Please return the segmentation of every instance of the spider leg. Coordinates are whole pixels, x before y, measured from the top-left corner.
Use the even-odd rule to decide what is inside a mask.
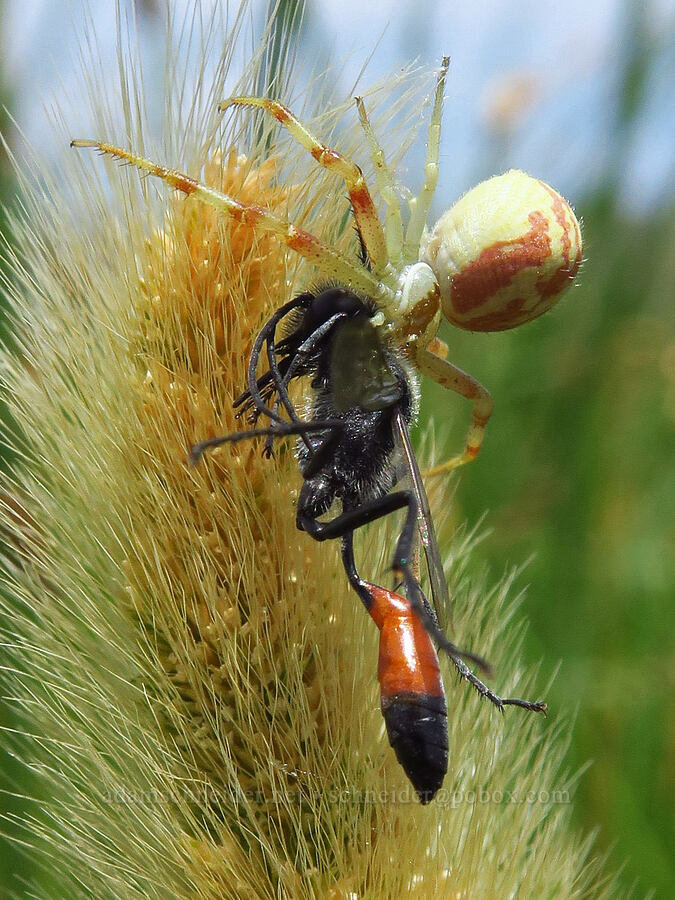
[[[368,117],[362,98],[355,98],[360,121],[368,143],[378,185],[379,190],[386,207],[385,220],[385,237],[389,261],[395,266],[399,266],[402,258],[403,242],[403,229],[400,205],[395,191],[393,175],[385,160],[384,153],[378,141]]]
[[[386,271],[389,262],[383,229],[362,172],[359,167],[345,156],[321,143],[297,118],[291,111],[280,103],[270,99],[246,96],[237,96],[219,104],[219,110],[224,111],[232,106],[255,107],[263,110],[271,115],[284,126],[298,143],[310,152],[319,165],[336,174],[344,180],[348,191],[358,229],[361,234],[375,273],[381,275]]]
[[[425,475],[435,475],[443,473],[472,460],[476,457],[481,447],[487,424],[493,410],[493,400],[488,391],[475,379],[445,359],[435,354],[428,349],[421,348],[415,359],[419,371],[439,384],[457,393],[473,402],[472,419],[467,436],[464,451],[446,462],[428,471]]]
[[[111,144],[92,140],[72,140],[70,146],[81,148],[95,148],[116,158],[121,159],[161,179],[174,188],[221,212],[233,221],[259,231],[275,235],[281,242],[311,262],[327,276],[364,292],[376,300],[385,289],[375,275],[362,266],[354,264],[340,253],[325,244],[312,234],[280,219],[262,207],[240,203],[233,198],[186,175]]]
[[[417,260],[419,256],[419,247],[438,179],[443,97],[443,92],[449,64],[449,56],[443,58],[437,82],[433,108],[428,130],[426,159],[424,168],[425,174],[425,181],[419,195],[409,201],[411,214],[406,233],[403,254],[405,260]]]

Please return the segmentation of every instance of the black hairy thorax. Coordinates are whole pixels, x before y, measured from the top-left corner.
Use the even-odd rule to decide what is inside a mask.
[[[312,514],[318,515],[328,510],[334,499],[341,500],[344,508],[349,509],[391,490],[396,480],[392,458],[395,445],[395,415],[400,413],[407,425],[413,416],[413,397],[409,375],[399,357],[382,339],[379,330],[372,324],[373,310],[368,301],[339,285],[332,285],[314,294],[302,316],[297,315],[291,329],[276,348],[285,355],[279,360],[280,368],[288,369],[284,359],[303,357],[296,367],[310,377],[311,395],[308,407],[308,422],[340,421],[342,426],[324,459],[306,481],[306,494],[312,496]],[[301,438],[298,442],[297,452],[301,469],[307,466],[314,452],[327,441],[328,430],[312,433],[308,443]]]

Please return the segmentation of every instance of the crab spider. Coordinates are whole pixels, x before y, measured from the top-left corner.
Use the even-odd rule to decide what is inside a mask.
[[[443,472],[476,458],[494,405],[490,394],[479,382],[443,357],[444,344],[436,337],[442,314],[457,327],[477,331],[500,331],[525,323],[549,310],[573,282],[581,262],[581,231],[570,205],[549,185],[516,169],[486,180],[468,192],[428,231],[425,224],[437,184],[444,84],[450,60],[445,56],[438,76],[428,133],[423,187],[409,202],[409,219],[405,229],[394,181],[361,99],[355,101],[385,207],[384,229],[360,168],[347,157],[323,144],[281,103],[266,98],[234,97],[219,106],[220,111],[233,106],[259,108],[277,119],[322,167],[344,179],[366,260],[350,259],[315,236],[254,205],[247,205],[186,175],[111,144],[94,140],[73,140],[71,146],[92,147],[144,170],[241,224],[272,235],[313,264],[324,275],[365,296],[377,311],[371,321],[387,344],[399,350],[419,372],[472,402],[472,417],[463,452],[431,471]]]

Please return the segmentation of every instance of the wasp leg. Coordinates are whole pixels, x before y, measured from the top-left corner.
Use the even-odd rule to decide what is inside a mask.
[[[342,423],[338,420],[328,420],[319,422],[280,423],[275,426],[232,433],[227,435],[213,437],[200,442],[192,446],[188,455],[188,464],[195,467],[199,462],[205,451],[219,447],[227,443],[237,443],[244,440],[259,437],[285,437],[295,435],[304,436],[311,433],[324,431],[337,427],[341,427]]]
[[[311,294],[301,294],[278,309],[262,328],[256,337],[250,356],[248,368],[248,390],[237,398],[233,403],[233,408],[253,406],[256,417],[261,414],[278,423],[283,421],[277,412],[267,407],[260,392],[270,384],[279,395],[279,388],[283,383],[283,376],[276,363],[276,357],[272,352],[273,360],[270,364],[270,371],[257,379],[257,368],[264,343],[273,348],[276,328],[280,321],[292,310],[306,306],[311,302]],[[294,407],[285,393],[280,398],[293,422],[299,422]]]
[[[345,510],[335,518],[327,522],[320,522],[313,513],[313,502],[316,485],[308,479],[302,487],[298,508],[298,527],[316,540],[321,541],[343,537],[347,533],[407,506],[406,522],[397,543],[393,565],[394,571],[401,572],[409,568],[408,560],[412,550],[417,511],[417,506],[413,493],[406,491],[398,491],[367,502],[357,507]]]
[[[331,426],[324,424],[324,429],[329,431],[328,436],[317,445],[313,446],[311,456],[300,464],[300,468],[304,481],[300,496],[298,507],[298,522],[302,510],[307,510],[307,499],[310,491],[306,486],[310,481],[332,457],[335,448],[339,442],[343,431],[343,424],[341,420],[335,420]],[[302,525],[298,524],[299,530],[307,530]],[[326,538],[314,538],[318,540],[323,540]],[[326,511],[327,507],[321,510]]]
[[[547,704],[541,701],[532,701],[515,698],[501,698],[487,687],[469,668],[463,660],[467,659],[486,671],[490,671],[489,665],[480,657],[468,651],[462,650],[454,645],[441,630],[429,605],[420,587],[416,584],[409,567],[405,565],[403,572],[408,602],[421,621],[426,631],[438,646],[442,650],[451,658],[461,677],[468,681],[476,691],[500,709],[507,705],[519,706],[530,711],[547,713]],[[353,543],[351,534],[346,534],[343,538],[342,551],[343,563],[350,582],[371,615],[368,599],[372,607],[372,596],[373,586],[364,581],[358,574],[353,558]]]
[[[501,698],[486,686],[469,668],[463,660],[468,660],[490,675],[491,667],[483,658],[468,651],[461,650],[450,641],[438,625],[433,615],[429,615],[429,605],[418,586],[416,587],[411,572],[404,568],[403,572],[407,595],[411,606],[420,618],[424,627],[439,648],[449,656],[462,678],[469,682],[475,690],[501,710],[505,705],[513,705],[535,712],[547,713],[547,704],[542,701],[532,701],[515,698]],[[419,601],[421,593],[424,602]]]
[[[465,654],[447,639],[439,627],[433,610],[412,571],[409,560],[413,545],[417,519],[417,503],[412,492],[402,491],[392,493],[347,510],[329,522],[319,522],[316,517],[326,510],[326,504],[333,498],[319,493],[320,486],[308,479],[302,487],[298,506],[297,523],[299,529],[305,531],[316,540],[321,541],[346,537],[356,529],[407,506],[406,519],[397,543],[392,567],[395,573],[402,574],[409,600],[429,634],[450,654],[462,654],[482,666],[487,666],[483,660],[470,653]],[[362,583],[354,564],[349,538],[343,546],[343,560],[348,577],[360,597],[364,599]]]
[[[475,654],[458,649],[447,637],[437,623],[435,616],[430,616],[428,603],[422,594],[424,602],[420,602],[421,591],[416,583],[408,566],[402,568],[407,595],[411,605],[421,619],[422,623],[439,648],[451,658],[461,677],[468,681],[477,692],[487,699],[501,710],[506,705],[515,705],[531,711],[547,713],[547,704],[542,701],[530,701],[521,699],[501,698],[491,690],[471,671],[464,661],[466,659],[472,662],[488,674],[491,674],[491,667],[483,658]]]

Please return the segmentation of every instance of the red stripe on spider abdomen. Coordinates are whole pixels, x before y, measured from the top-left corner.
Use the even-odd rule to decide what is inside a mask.
[[[380,630],[378,674],[381,692],[381,707],[390,743],[422,803],[427,803],[435,796],[447,772],[448,748],[447,709],[437,654],[430,637],[419,618],[405,598],[380,586],[369,584],[368,589],[373,601],[368,611]]]

